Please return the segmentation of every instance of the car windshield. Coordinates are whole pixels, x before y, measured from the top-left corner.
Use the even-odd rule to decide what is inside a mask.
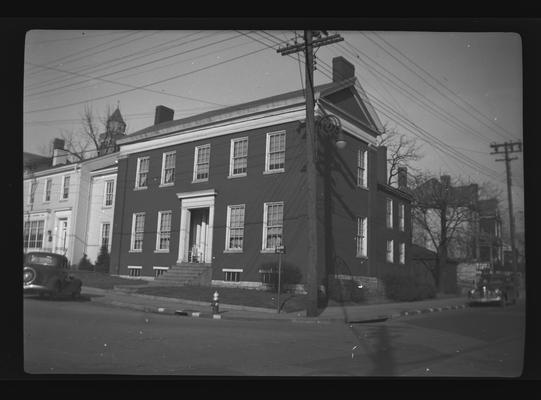
[[[61,263],[61,259],[60,257],[56,257],[52,255],[34,254],[28,254],[26,257],[25,262],[28,264],[42,265],[55,267],[60,265]]]

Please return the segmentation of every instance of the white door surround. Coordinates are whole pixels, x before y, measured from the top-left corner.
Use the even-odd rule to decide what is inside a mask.
[[[213,189],[207,190],[177,193],[177,197],[181,202],[180,230],[179,239],[179,249],[177,263],[188,262],[190,236],[191,216],[191,210],[195,209],[208,208],[208,221],[207,230],[208,234],[206,238],[202,252],[204,259],[199,261],[205,263],[211,263],[212,257],[213,226],[214,216],[214,209],[215,197],[218,193]]]

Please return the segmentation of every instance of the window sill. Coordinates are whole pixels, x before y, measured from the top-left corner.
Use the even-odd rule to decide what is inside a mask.
[[[59,199],[59,202],[66,202],[70,199],[68,198],[63,198]]]
[[[368,261],[368,257],[364,255],[356,255],[356,258],[362,261]]]
[[[131,249],[130,248],[129,253],[142,253],[142,250],[137,250]]]
[[[267,170],[263,171],[263,175],[270,175],[279,173],[283,173],[285,172],[285,168],[280,168],[282,169],[271,170]]]
[[[206,179],[194,180],[191,182],[192,184],[197,183],[201,183],[208,182],[208,178]]]
[[[369,190],[368,186],[361,186],[357,185],[358,190],[359,189],[362,189],[366,191],[370,191]]]
[[[272,249],[261,249],[260,253],[263,254],[278,254],[274,248]]]
[[[170,183],[161,183],[159,186],[159,188],[170,187],[174,186],[174,182]]]
[[[133,190],[136,191],[145,190],[149,188],[146,186],[144,187],[134,187]]]
[[[247,173],[243,173],[241,174],[229,175],[228,174],[227,179],[232,179],[246,177],[247,175]]]
[[[103,204],[102,209],[112,209],[113,207],[113,205],[104,205]]]
[[[170,251],[169,249],[165,250],[167,249],[156,249],[155,248],[154,253],[169,253]]]
[[[226,249],[222,252],[225,254],[242,254],[243,252],[243,250]]]

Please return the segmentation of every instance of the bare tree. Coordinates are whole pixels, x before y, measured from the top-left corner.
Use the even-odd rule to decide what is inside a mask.
[[[420,151],[422,147],[418,143],[416,138],[409,137],[385,126],[382,133],[378,138],[377,146],[387,146],[388,185],[395,184],[399,167],[406,167],[415,174],[420,171],[414,167],[413,163],[421,159],[423,156]]]
[[[61,137],[65,142],[65,150],[67,151],[79,161],[96,156],[100,147],[100,134],[106,131],[108,118],[112,115],[112,108],[108,105],[105,111],[105,115],[101,117],[96,117],[91,107],[86,105],[81,116],[82,129],[78,131],[66,131],[62,132]]]
[[[414,200],[412,206],[412,217],[415,227],[420,230],[436,250],[438,257],[435,265],[431,272],[439,289],[442,290],[441,271],[447,261],[449,249],[453,244],[460,245],[462,241],[469,243],[467,238],[471,230],[471,224],[475,222],[475,209],[477,201],[477,194],[478,188],[476,184],[462,185],[459,181],[451,185],[450,178],[440,181],[429,173],[422,173],[415,176],[412,193]]]

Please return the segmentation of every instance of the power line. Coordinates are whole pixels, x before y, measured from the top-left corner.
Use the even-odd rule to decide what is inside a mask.
[[[44,108],[40,109],[25,111],[25,114],[47,111],[69,107],[82,104],[87,103],[91,101],[99,100],[127,93],[137,90],[143,89],[147,87],[155,85],[186,76],[225,64],[260,52],[266,50],[266,48],[261,48],[227,60],[188,72],[180,74],[164,79],[152,82],[148,84],[140,86],[135,88],[113,93],[109,95],[102,96],[89,99],[82,101],[70,103],[58,106]]]
[[[425,69],[417,64],[417,63],[410,58],[382,37],[376,32],[372,32],[390,47],[431,78],[442,87],[453,95],[466,105],[488,121],[494,126],[514,138],[513,134],[505,129],[488,117],[481,112],[474,106],[444,84]],[[468,109],[461,106],[447,96],[442,93],[438,90],[438,92],[475,118],[469,111]],[[369,40],[375,43],[373,40],[364,34]],[[483,121],[477,120],[482,123],[488,127]],[[431,85],[423,79],[423,80],[432,87],[434,86]],[[384,48],[382,47],[376,43],[380,48]],[[389,55],[390,53],[384,49]],[[499,132],[495,132],[501,135],[502,136]]]

